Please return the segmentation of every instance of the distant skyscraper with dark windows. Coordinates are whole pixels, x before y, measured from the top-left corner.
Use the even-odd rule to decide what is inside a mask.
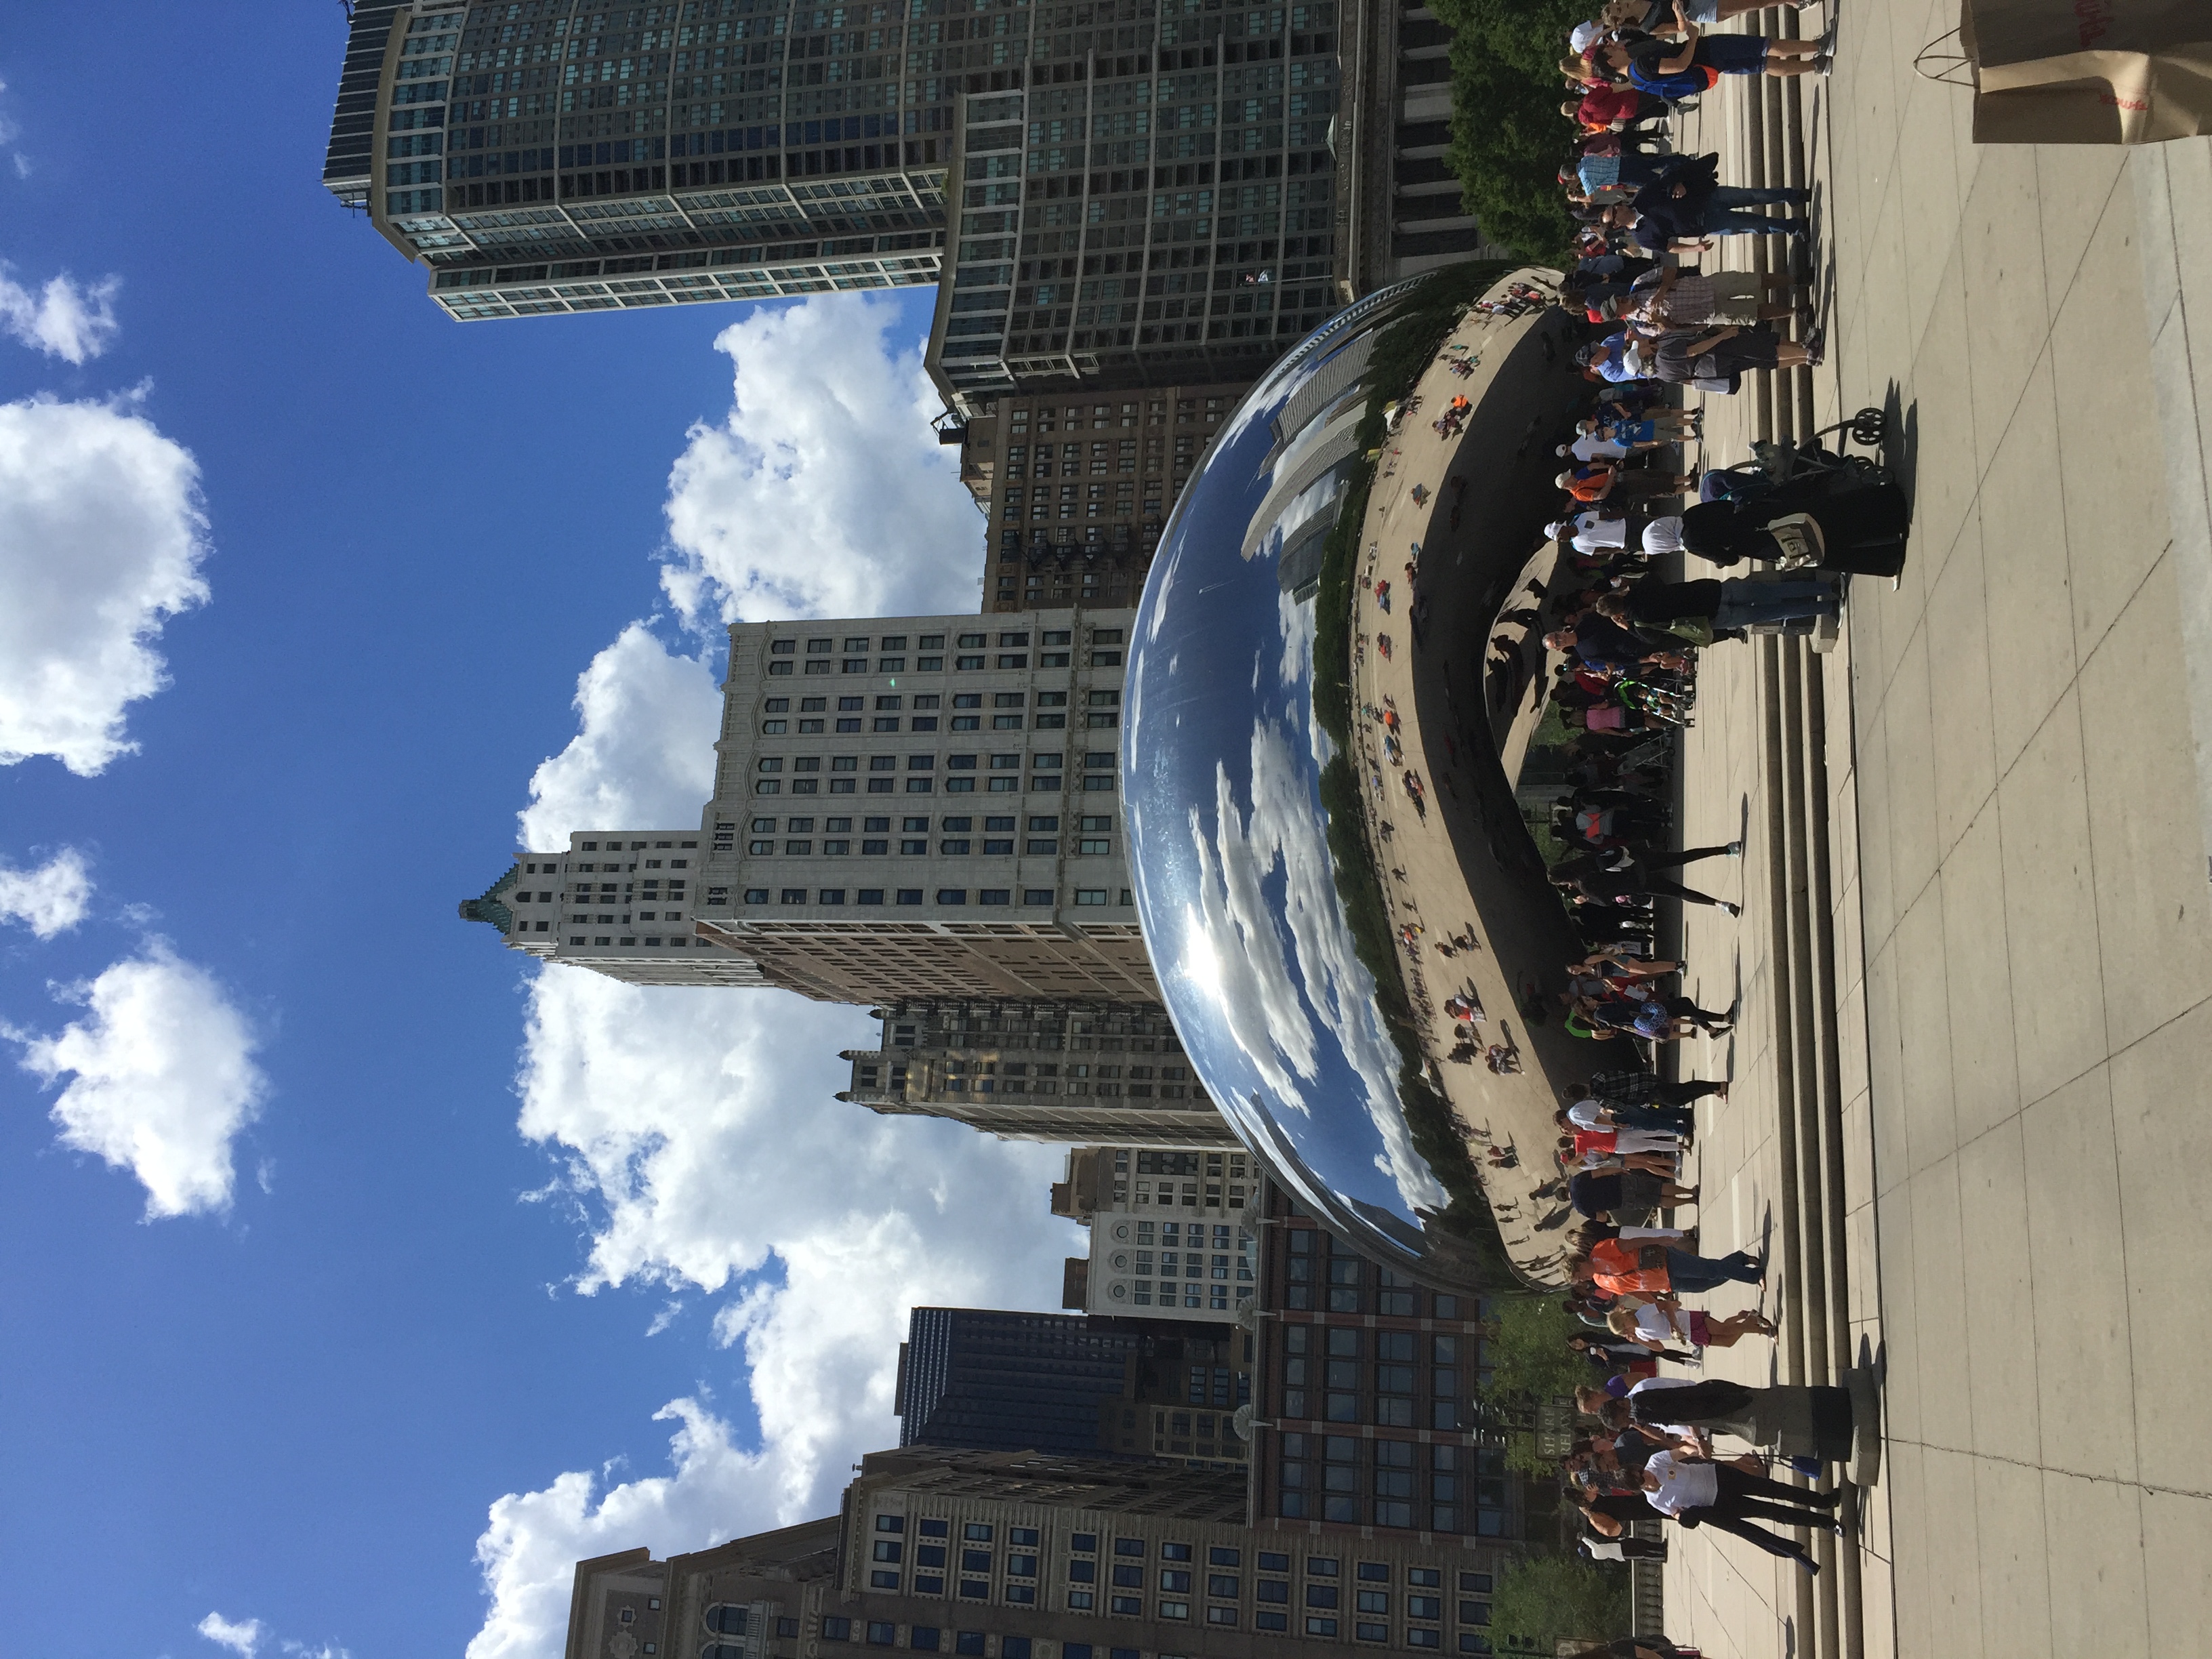
[[[941,76],[905,76],[908,64],[940,53],[907,53],[908,15],[948,0],[810,6],[790,0],[676,0],[646,6],[593,0],[516,0],[495,5],[414,0],[412,4],[360,4],[354,14],[325,173],[325,184],[408,256],[430,267],[432,295],[454,318],[471,319],[934,283],[942,255],[944,164],[951,143],[952,86]]]
[[[1121,1398],[1131,1361],[1139,1356],[1147,1339],[1139,1328],[1117,1329],[1079,1316],[951,1308],[915,1308],[911,1311],[908,1340],[900,1347],[897,1406],[902,1444],[1087,1455],[1097,1449],[1100,1407]]]

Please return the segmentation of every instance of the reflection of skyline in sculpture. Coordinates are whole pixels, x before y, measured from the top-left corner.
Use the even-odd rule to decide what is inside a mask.
[[[1310,599],[1316,593],[1327,536],[1334,525],[1342,495],[1359,465],[1356,433],[1365,411],[1364,375],[1376,335],[1370,330],[1358,332],[1304,369],[1297,386],[1266,424],[1274,443],[1265,462],[1269,487],[1246,527],[1241,551],[1248,561],[1266,554],[1276,559],[1279,588],[1299,603]]]

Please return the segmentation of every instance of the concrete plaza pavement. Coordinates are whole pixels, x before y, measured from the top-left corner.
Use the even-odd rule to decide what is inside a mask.
[[[1802,1576],[1733,1542],[1677,1533],[1667,1577],[1669,1635],[1716,1655],[1863,1651],[1917,1656],[2199,1651],[2212,1612],[2212,1432],[2193,1396],[2212,1291],[2187,1265],[2203,1233],[2185,1182],[2211,1151],[2212,963],[2201,769],[2206,617],[2203,394],[2212,385],[2212,341],[2192,351],[2188,324],[2212,329],[2212,143],[2145,149],[1973,146],[1969,93],[1917,79],[1912,58],[1957,21],[1952,0],[1847,0],[1833,76],[1794,91],[1724,84],[1680,134],[1681,148],[1722,151],[1724,180],[1796,182],[1771,117],[1794,116],[1813,205],[1829,353],[1824,369],[1709,403],[1707,464],[1744,459],[1759,431],[1806,430],[1872,404],[1893,414],[1893,459],[1915,498],[1912,553],[1899,585],[1856,580],[1839,650],[1807,663],[1798,704],[1826,708],[1826,731],[1777,726],[1771,647],[1709,650],[1686,756],[1686,838],[1705,842],[1772,819],[1791,778],[1824,778],[1823,866],[1811,882],[1754,831],[1741,923],[1693,911],[1686,950],[1708,991],[1741,986],[1746,1008],[1733,1053],[1705,1044],[1691,1067],[1732,1066],[1739,1084],[1701,1140],[1704,1249],[1757,1244],[1791,1203],[1790,1060],[1777,1057],[1803,987],[1770,907],[1824,895],[1828,951],[1814,1023],[1835,1055],[1829,1113],[1842,1176],[1817,1229],[1841,1249],[1820,1280],[1845,1304],[1825,1344],[1828,1371],[1863,1355],[1885,1375],[1886,1455],[1844,1572],[1823,1574],[1856,1608],[1814,1605]],[[1711,1372],[1761,1381],[1820,1309],[1789,1305],[1780,1352],[1752,1342],[1711,1357]],[[1791,743],[1825,742],[1818,770]]]

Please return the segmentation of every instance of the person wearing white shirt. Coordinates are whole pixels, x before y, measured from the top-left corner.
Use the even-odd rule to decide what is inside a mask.
[[[1571,531],[1572,545],[1579,551],[1589,552],[1626,548],[1627,521],[1625,517],[1609,515],[1593,510],[1546,526],[1546,536],[1552,539]]]
[[[1795,1542],[1748,1523],[1759,1519],[1790,1527],[1803,1526],[1838,1534],[1843,1530],[1833,1516],[1841,1492],[1818,1493],[1677,1451],[1661,1450],[1647,1460],[1640,1484],[1652,1509],[1686,1525],[1711,1524],[1774,1554],[1796,1560],[1807,1571],[1818,1572],[1818,1565]]]

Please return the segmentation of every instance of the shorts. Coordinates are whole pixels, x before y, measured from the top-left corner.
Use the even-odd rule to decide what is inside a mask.
[[[1758,74],[1764,70],[1767,54],[1766,38],[1753,35],[1717,34],[1700,37],[1694,62],[1724,74]]]
[[[1620,1176],[1620,1206],[1625,1210],[1640,1210],[1656,1208],[1662,1201],[1662,1182],[1660,1176],[1646,1170],[1627,1170]]]
[[[1702,1312],[1685,1310],[1687,1316],[1686,1321],[1690,1342],[1694,1346],[1701,1347],[1708,1346],[1710,1340],[1710,1322],[1708,1316]]]

